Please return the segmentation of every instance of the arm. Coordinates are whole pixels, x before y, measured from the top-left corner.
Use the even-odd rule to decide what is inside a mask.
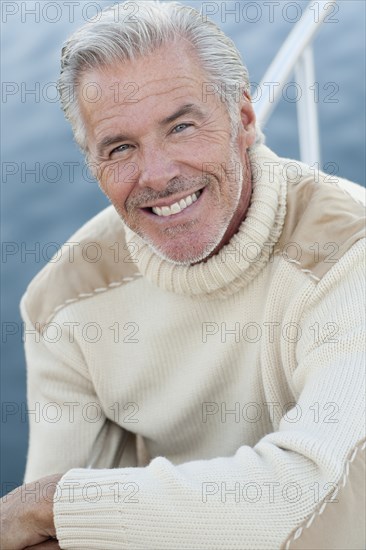
[[[211,549],[256,549],[293,548],[306,532],[316,527],[330,509],[335,515],[329,534],[343,548],[357,548],[363,545],[358,495],[344,496],[344,492],[354,480],[354,467],[357,463],[358,486],[362,484],[361,456],[364,439],[364,351],[362,290],[364,282],[361,243],[357,243],[337,265],[314,287],[311,295],[303,297],[303,308],[291,319],[305,327],[318,323],[322,327],[335,318],[339,328],[334,342],[313,342],[311,331],[303,329],[303,334],[311,334],[297,345],[283,344],[283,359],[296,404],[292,414],[283,417],[277,431],[266,435],[253,447],[241,446],[233,456],[193,461],[175,466],[164,457],[156,457],[146,468],[128,468],[97,470],[71,469],[59,481],[60,490],[54,502],[54,517],[57,535],[62,548],[105,548],[158,548],[162,550]],[[351,526],[342,524],[348,509]],[[319,539],[317,534],[313,542],[313,548],[319,548]],[[314,407],[318,403],[321,417],[317,417]],[[297,367],[292,370],[288,366],[291,362]]]
[[[105,419],[103,418],[97,423],[87,423],[77,409],[97,400],[77,345],[72,346],[68,345],[69,335],[63,333],[61,341],[56,337],[53,343],[51,332],[42,334],[38,323],[31,323],[25,303],[27,295],[21,301],[21,312],[24,323],[24,340],[27,364],[27,414],[30,432],[28,454],[24,479],[25,483],[1,499],[1,547],[9,550],[22,549],[30,545],[49,544],[48,539],[56,535],[53,519],[53,497],[61,475],[54,472],[64,472],[72,466],[86,466],[91,450]],[[60,352],[62,348],[65,352],[63,357]]]
[[[50,331],[42,334],[39,325],[30,321],[24,297],[21,304],[22,317],[25,323],[24,339],[27,363],[28,413],[30,428],[30,438],[25,477],[25,483],[1,499],[1,548],[16,550],[35,545],[46,550],[59,547],[57,541],[48,540],[56,535],[53,517],[53,500],[61,474],[53,472],[64,472],[72,467],[112,467],[124,463],[134,466],[136,459],[135,438],[116,424],[106,419],[93,388],[92,383],[80,350],[71,334],[65,330],[65,325],[59,317],[53,320],[54,334]],[[87,412],[89,405],[99,413],[95,422]],[[57,333],[59,327],[63,327],[62,333]]]
[[[69,319],[65,322],[61,314],[52,320],[53,327],[42,333],[36,323],[31,322],[23,299],[21,305],[22,316],[25,323],[25,335],[24,340],[27,363],[27,401],[30,435],[26,469],[24,481],[28,482],[56,472],[63,472],[73,467],[114,467],[120,464],[136,465],[135,437],[107,418],[97,396],[84,359],[73,333]]]
[[[22,298],[21,311],[25,325],[24,342],[27,365],[27,402],[29,426],[29,444],[24,482],[28,482],[56,472],[63,472],[74,466],[85,467],[94,442],[106,419],[102,413],[97,422],[89,422],[84,412],[89,404],[98,402],[81,353],[77,343],[73,342],[72,336],[56,318],[52,327],[42,332],[36,322],[32,324]],[[59,327],[63,329],[61,333]]]

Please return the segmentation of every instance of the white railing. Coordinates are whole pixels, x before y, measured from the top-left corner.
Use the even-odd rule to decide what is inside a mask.
[[[334,10],[335,0],[318,0],[309,3],[303,15],[288,36],[266,72],[260,84],[261,97],[255,104],[256,115],[260,125],[264,127],[282,94],[285,85],[289,76],[294,72],[296,82],[302,92],[297,102],[297,108],[299,139],[301,160],[307,164],[320,163],[320,153],[317,108],[312,91],[315,81],[315,76],[312,43],[315,35],[326,17],[331,15]]]

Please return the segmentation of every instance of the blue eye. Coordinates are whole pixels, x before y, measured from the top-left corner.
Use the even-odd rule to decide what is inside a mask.
[[[111,154],[118,152],[123,152],[127,150],[130,146],[131,145],[126,144],[122,144],[111,151]]]
[[[191,126],[191,124],[183,123],[182,123],[178,125],[173,129],[173,132],[175,132],[179,133],[187,128]]]

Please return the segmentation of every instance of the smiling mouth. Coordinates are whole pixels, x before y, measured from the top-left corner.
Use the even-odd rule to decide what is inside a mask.
[[[168,206],[157,207],[148,207],[143,209],[160,217],[165,217],[174,215],[179,213],[183,211],[197,201],[200,196],[202,192],[202,189],[191,194]]]

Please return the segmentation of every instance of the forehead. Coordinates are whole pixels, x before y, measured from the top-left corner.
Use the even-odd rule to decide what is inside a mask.
[[[121,63],[116,63],[88,71],[84,74],[80,82],[79,93],[79,99],[82,115],[89,125],[95,126],[117,115],[121,117],[126,116],[130,118],[144,110],[152,115],[157,110],[162,112],[169,107],[190,99],[202,104],[208,103],[213,97],[203,97],[204,87],[208,80],[206,73],[202,68],[197,57],[190,47],[181,42],[165,46],[146,57],[142,57],[135,60]]]

